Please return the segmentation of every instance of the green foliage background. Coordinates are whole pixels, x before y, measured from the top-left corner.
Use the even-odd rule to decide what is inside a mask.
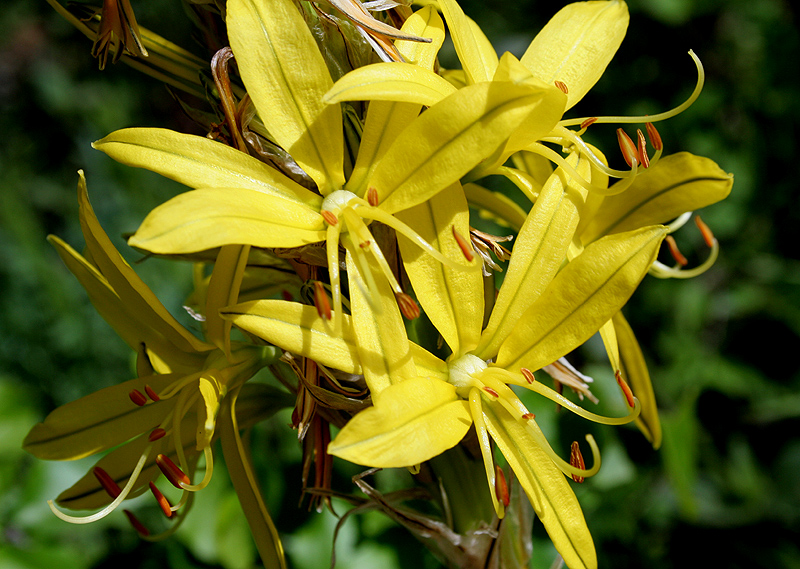
[[[644,347],[663,415],[664,446],[655,452],[634,429],[591,428],[605,454],[602,474],[578,488],[603,568],[694,566],[703,555],[720,567],[800,567],[800,359],[800,216],[796,151],[800,110],[798,14],[788,0],[630,0],[631,26],[622,48],[599,84],[575,111],[585,115],[655,112],[675,105],[691,90],[695,78],[686,50],[695,49],[707,68],[707,85],[699,101],[687,112],[659,127],[669,151],[686,150],[711,157],[736,177],[731,198],[701,213],[721,241],[722,253],[715,267],[700,278],[682,282],[647,279],[625,311]],[[115,567],[120,564],[154,567],[243,569],[254,565],[254,551],[236,501],[221,468],[176,538],[154,545],[140,542],[121,513],[89,526],[71,526],[53,517],[45,503],[84,473],[89,464],[44,464],[23,453],[19,446],[28,429],[55,406],[133,375],[128,349],[95,313],[82,290],[44,240],[52,232],[78,247],[82,243],[75,199],[76,169],[85,169],[93,202],[103,224],[127,256],[122,235],[135,229],[148,210],[183,189],[148,172],[122,167],[90,148],[90,142],[125,126],[161,126],[196,133],[162,85],[120,64],[99,72],[89,53],[90,43],[40,1],[14,0],[0,10],[0,170],[3,182],[0,226],[0,566],[11,569]],[[255,454],[264,474],[265,490],[295,568],[327,567],[335,518],[299,509],[299,449],[283,415],[254,433]],[[437,563],[407,534],[376,514],[349,519],[337,542],[338,567],[437,567]],[[564,2],[510,2],[491,10],[486,2],[464,1],[463,7],[482,27],[498,49],[520,55],[533,35]],[[176,315],[189,288],[190,267],[150,260],[136,267]],[[178,1],[134,2],[140,24],[192,48],[189,29]],[[563,449],[588,428],[583,422],[553,416],[553,440]],[[553,554],[540,527],[535,529],[534,566],[548,567]],[[583,353],[585,369],[595,372],[601,398],[606,384],[601,353]],[[698,235],[689,226],[677,236],[683,249],[705,255]],[[613,155],[614,134],[612,128],[595,130],[595,142]],[[343,468],[337,474],[338,488],[348,491],[347,478],[358,470]],[[403,483],[387,475],[386,484]]]

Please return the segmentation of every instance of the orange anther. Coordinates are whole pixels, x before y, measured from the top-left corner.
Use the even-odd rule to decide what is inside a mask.
[[[668,235],[665,240],[669,248],[670,252],[672,256],[679,265],[684,266],[688,265],[688,260],[682,254],[679,250],[676,242],[672,235]]]
[[[484,391],[493,397],[498,398],[499,398],[499,395],[497,391],[487,386],[484,386],[483,389]]]
[[[287,290],[285,289],[281,291],[281,295],[283,299],[287,301],[292,301],[293,299],[293,295]]]
[[[328,210],[321,210],[320,213],[326,222],[330,225],[334,225],[334,226],[338,224],[338,219],[336,215],[332,212]]]
[[[149,486],[161,509],[164,514],[167,518],[171,518],[173,514],[172,507],[169,501],[163,494],[155,485],[152,481],[149,482]]]
[[[452,229],[453,235],[458,245],[461,250],[463,255],[467,260],[471,262],[474,257],[471,245],[464,237],[459,234],[454,225],[453,224]]]
[[[127,515],[129,521],[136,531],[141,535],[145,537],[149,536],[151,534],[147,529],[135,515],[129,510],[126,509],[122,511]]]
[[[103,488],[112,499],[116,499],[121,493],[121,489],[114,479],[102,468],[98,466],[95,466],[92,471],[98,481]]]
[[[368,203],[373,207],[377,207],[379,203],[379,198],[377,190],[374,187],[370,187],[367,191],[366,195]]]
[[[554,83],[556,87],[560,90],[565,94],[568,94],[568,88],[566,84],[564,82],[560,81],[555,81]]]
[[[640,129],[637,129],[637,149],[641,163],[644,168],[648,168],[650,164],[649,159],[646,148],[646,141],[644,135]]]
[[[528,369],[526,368],[521,368],[521,372],[523,376],[529,384],[533,384],[535,380],[534,374]]]
[[[523,415],[522,414],[521,418],[526,420],[530,420],[535,419],[535,414],[533,413],[527,413]]]
[[[400,310],[404,317],[410,320],[417,319],[420,315],[420,308],[416,301],[409,295],[403,292],[400,292],[395,295]]]
[[[314,286],[314,301],[319,316],[325,320],[331,320],[332,316],[332,312],[329,299],[323,285],[320,281],[315,281]]]
[[[663,150],[663,143],[659,133],[653,123],[648,122],[646,125],[646,129],[651,143],[653,147],[657,150]]]
[[[627,383],[622,377],[620,370],[616,370],[615,375],[617,382],[624,394],[629,407],[634,407],[635,403],[634,396],[630,388]]]
[[[590,117],[582,122],[580,125],[580,129],[585,129],[596,122],[598,119],[598,117]]]
[[[359,247],[362,249],[368,249],[371,245],[371,241],[369,240],[367,240],[359,243]]]
[[[140,406],[144,406],[147,402],[146,396],[136,389],[133,389],[129,394],[130,399],[135,405]]]
[[[162,428],[156,428],[149,434],[148,439],[151,443],[162,438],[166,435],[166,431]]]
[[[184,485],[188,485],[191,483],[189,478],[173,461],[163,454],[158,454],[156,458],[156,464],[171,484],[172,483],[176,488],[183,489]]]
[[[711,230],[707,224],[705,224],[699,216],[695,216],[695,221],[696,225],[700,231],[706,244],[710,249],[715,245],[716,240]]]
[[[145,392],[150,399],[155,402],[159,401],[161,399],[160,398],[156,392],[148,385],[146,385],[145,388]]]
[[[499,465],[495,465],[495,472],[496,476],[495,481],[495,494],[498,501],[502,503],[504,507],[508,507],[510,502],[510,495],[508,485],[503,470]]]
[[[640,162],[637,149],[632,140],[622,128],[618,128],[617,131],[618,142],[624,158],[629,167],[633,168],[634,162],[637,164]]]
[[[570,465],[581,470],[585,470],[585,464],[579,445],[577,441],[573,441],[571,445],[570,460]],[[572,477],[575,482],[582,483],[585,479],[584,477],[576,474],[572,474]]]

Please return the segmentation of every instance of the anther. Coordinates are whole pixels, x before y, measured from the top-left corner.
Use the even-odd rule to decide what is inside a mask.
[[[535,415],[536,414],[528,412],[530,413],[523,414],[521,417],[523,419],[527,421],[528,420],[530,420],[535,419]]]
[[[159,401],[161,399],[160,398],[156,392],[148,385],[146,385],[145,388],[145,392],[150,399],[155,402]]]
[[[632,140],[622,128],[617,128],[617,134],[618,142],[624,158],[629,167],[633,168],[634,162],[637,164],[640,162],[637,149]]]
[[[695,216],[695,221],[696,225],[700,231],[707,246],[711,249],[714,245],[716,240],[711,230],[707,224],[705,224],[699,216]]]
[[[288,290],[285,289],[281,291],[281,295],[284,300],[287,301],[293,301],[294,297],[293,296]]]
[[[554,83],[556,87],[560,90],[565,94],[568,94],[568,88],[566,84],[564,82],[560,81],[555,81]]]
[[[168,500],[163,494],[155,485],[152,481],[148,483],[150,488],[162,511],[167,518],[171,518],[173,514],[172,506]]]
[[[580,125],[580,129],[582,130],[587,128],[593,124],[598,120],[598,117],[590,117],[583,121]]]
[[[501,502],[506,509],[510,502],[510,495],[508,485],[503,470],[499,465],[495,465],[495,494],[499,502]]]
[[[331,320],[332,316],[332,312],[329,299],[323,285],[320,281],[315,281],[314,286],[314,301],[319,316],[325,320]]]
[[[166,435],[166,431],[162,428],[156,428],[149,434],[148,439],[150,442],[154,442],[162,438]]]
[[[570,460],[570,465],[581,470],[585,470],[585,463],[581,452],[580,447],[577,441],[573,441],[571,445]],[[584,482],[585,478],[582,476],[576,474],[572,474],[572,477],[575,482],[580,483]]]
[[[367,249],[371,246],[371,242],[370,240],[366,240],[364,241],[359,243],[359,247],[362,249],[366,250]]]
[[[633,393],[627,383],[623,378],[620,370],[615,370],[615,377],[618,384],[622,390],[627,402],[628,406],[632,408],[635,404]]]
[[[669,248],[670,253],[675,260],[679,265],[684,266],[688,265],[688,261],[678,248],[676,241],[672,235],[667,235],[665,240]]]
[[[658,131],[653,123],[648,122],[646,125],[646,129],[651,143],[654,148],[658,151],[663,150],[663,144],[662,140]]]
[[[499,398],[499,396],[498,392],[491,388],[484,385],[483,390],[490,395],[495,398]]]
[[[336,215],[332,212],[328,210],[321,210],[320,213],[326,222],[330,225],[334,225],[334,226],[338,224],[338,219]]]
[[[106,492],[112,499],[116,499],[121,494],[121,489],[114,479],[101,467],[94,467],[92,471],[97,480]]]
[[[452,229],[453,235],[458,245],[467,261],[471,262],[474,257],[471,245],[463,236],[459,234],[454,225],[453,224]]]
[[[144,406],[147,402],[146,396],[136,389],[133,389],[129,394],[130,399],[135,405],[140,406]]]
[[[371,187],[367,190],[366,197],[368,202],[372,207],[377,207],[379,203],[379,198],[377,190],[373,187]]]
[[[420,315],[420,309],[416,301],[408,294],[401,292],[395,294],[400,311],[406,319],[412,320],[418,318]]]
[[[162,454],[158,454],[156,458],[156,464],[171,484],[172,483],[176,488],[183,489],[184,485],[190,485],[190,478],[170,459],[166,456]]]
[[[637,149],[641,163],[644,168],[648,168],[650,164],[649,159],[646,148],[646,141],[641,129],[637,129]]]
[[[521,372],[523,376],[529,384],[533,384],[535,380],[534,374],[528,369],[526,368],[521,368]]]
[[[129,521],[136,531],[141,535],[145,537],[149,537],[150,533],[147,529],[135,515],[129,510],[126,509],[122,511],[127,515]]]

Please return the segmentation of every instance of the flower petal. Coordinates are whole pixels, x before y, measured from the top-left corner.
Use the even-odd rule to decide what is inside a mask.
[[[439,0],[439,5],[445,18],[458,56],[466,73],[468,84],[489,81],[493,76],[498,63],[498,58],[494,48],[476,23],[466,16],[455,0]]]
[[[231,352],[230,332],[232,325],[230,321],[221,319],[219,312],[221,308],[235,304],[238,299],[241,285],[248,259],[250,246],[223,246],[218,253],[210,279],[206,295],[206,337],[225,353],[230,360]]]

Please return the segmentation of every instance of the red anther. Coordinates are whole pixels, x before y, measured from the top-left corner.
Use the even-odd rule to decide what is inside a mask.
[[[129,521],[134,528],[141,536],[148,537],[150,533],[147,529],[135,515],[129,510],[126,509],[122,511],[127,515]]]
[[[338,219],[336,215],[332,212],[328,210],[321,210],[320,213],[326,222],[330,225],[334,225],[334,226],[338,224]]]
[[[648,122],[646,125],[646,129],[651,143],[653,147],[657,150],[663,150],[663,143],[659,133],[653,123]]]
[[[634,160],[637,164],[640,162],[637,149],[632,140],[622,128],[618,128],[617,131],[618,142],[624,158],[629,167],[633,168]]]
[[[133,389],[129,394],[130,399],[135,405],[140,406],[144,406],[147,402],[146,396],[136,389]]]
[[[95,466],[92,471],[97,480],[103,488],[112,499],[116,499],[121,493],[121,489],[114,479],[101,467]]]
[[[628,406],[632,408],[635,404],[634,396],[630,388],[627,383],[622,377],[620,370],[615,370],[615,376],[618,384],[622,390],[627,402]]]
[[[670,252],[672,256],[679,265],[684,266],[688,265],[688,260],[682,254],[679,250],[676,242],[672,235],[668,235],[665,240],[669,248]]]
[[[716,240],[711,230],[707,224],[705,224],[699,216],[695,216],[695,221],[696,225],[700,231],[706,244],[710,249],[715,245]]]
[[[554,83],[556,87],[560,90],[565,94],[568,94],[568,88],[566,84],[564,82],[560,81],[555,81]]]
[[[464,237],[459,234],[454,225],[453,224],[452,229],[453,235],[458,245],[467,261],[471,262],[474,257],[471,245]]]
[[[379,203],[379,198],[377,190],[374,187],[370,187],[367,191],[366,195],[368,203],[373,207],[377,207]]]
[[[530,412],[521,416],[522,419],[529,420],[535,419],[535,414]]]
[[[160,401],[160,398],[156,392],[148,385],[146,385],[145,388],[145,392],[150,399],[155,402]]]
[[[418,318],[420,315],[420,309],[416,301],[409,295],[403,292],[395,294],[400,311],[406,319],[412,320]]]
[[[499,395],[497,391],[487,386],[483,386],[483,390],[493,397],[498,398],[499,398]]]
[[[508,507],[510,503],[510,495],[508,485],[503,470],[499,465],[495,465],[495,472],[496,476],[495,481],[495,494],[498,501],[502,503],[504,507]]]
[[[580,124],[580,128],[582,129],[586,129],[587,128],[598,120],[598,117],[592,117],[585,120]]]
[[[646,148],[646,141],[644,135],[640,129],[637,129],[637,149],[641,163],[644,168],[648,168],[650,164],[649,159]]]
[[[281,295],[284,300],[286,301],[290,301],[294,300],[292,295],[288,290],[285,289],[281,291]]]
[[[320,281],[315,281],[314,286],[314,301],[319,316],[325,320],[331,320],[332,316],[332,312],[329,299],[323,285]]]
[[[581,470],[585,470],[585,464],[579,445],[577,441],[573,441],[571,445],[570,460],[570,465]],[[584,482],[585,477],[576,474],[572,474],[572,477],[575,482],[580,483]]]
[[[172,507],[169,501],[163,494],[155,485],[152,481],[149,482],[149,486],[161,509],[164,514],[167,518],[171,518],[173,514]]]
[[[156,428],[149,434],[148,439],[151,443],[162,438],[166,435],[166,431],[162,428]]]
[[[362,249],[368,249],[371,245],[371,241],[369,240],[367,240],[359,243],[359,247]]]
[[[184,485],[188,485],[191,483],[189,478],[173,461],[163,454],[158,454],[156,458],[156,464],[171,484],[172,483],[176,488],[183,489]]]
[[[521,368],[521,372],[523,376],[529,384],[533,384],[535,380],[534,374],[528,369],[526,368]]]

